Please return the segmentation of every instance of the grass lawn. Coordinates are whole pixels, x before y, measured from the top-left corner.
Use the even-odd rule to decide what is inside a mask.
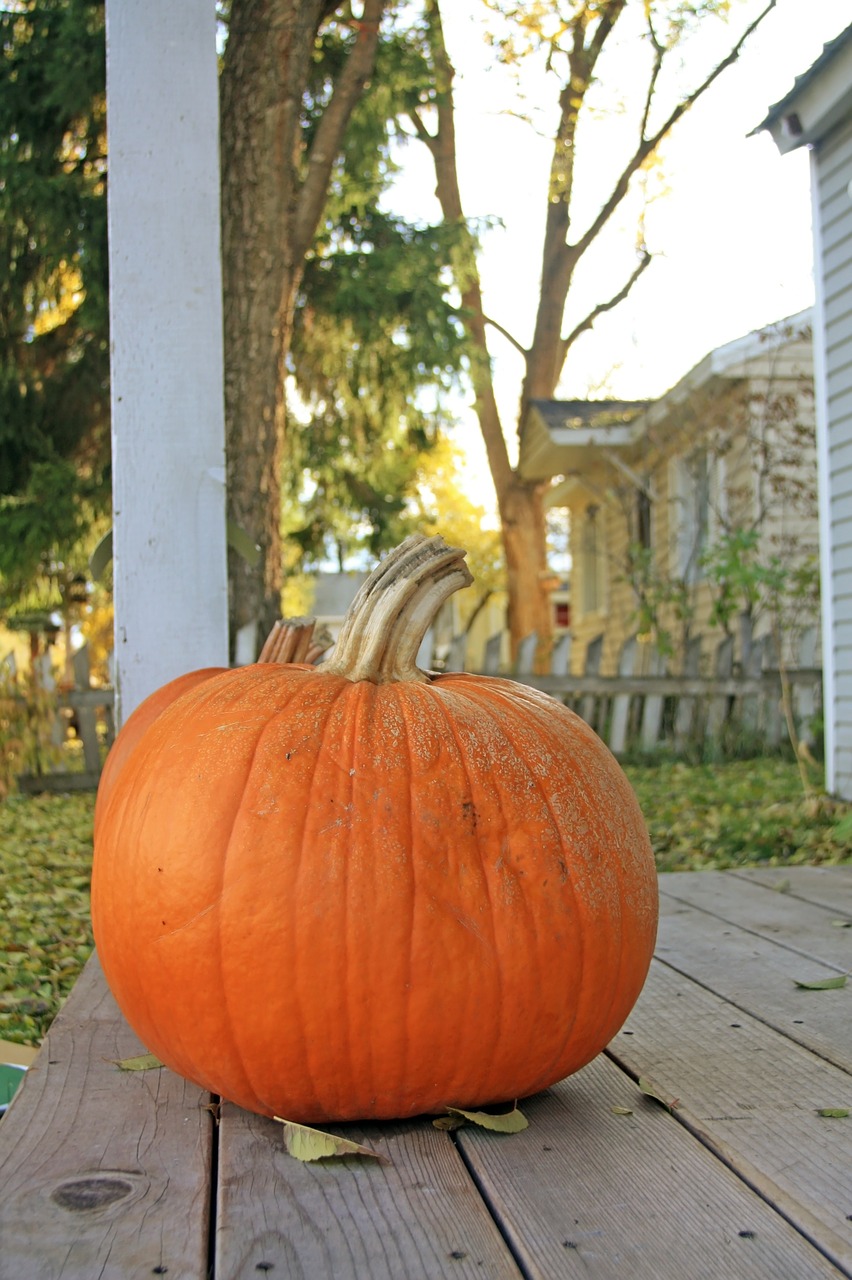
[[[10,796],[0,804],[0,1037],[23,1043],[38,1044],[92,949],[88,897],[94,796],[78,793],[64,796]],[[626,770],[643,807],[660,871],[687,870],[765,864],[840,862],[852,859],[852,806],[805,802],[796,765],[781,759],[756,759],[723,764],[692,766],[677,762],[627,766]]]

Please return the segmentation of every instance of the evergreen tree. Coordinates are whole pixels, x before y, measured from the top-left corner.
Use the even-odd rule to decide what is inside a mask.
[[[66,581],[79,542],[108,500],[109,413],[105,167],[106,160],[103,4],[97,0],[22,0],[0,10],[0,433],[0,600],[4,608],[42,588]]]

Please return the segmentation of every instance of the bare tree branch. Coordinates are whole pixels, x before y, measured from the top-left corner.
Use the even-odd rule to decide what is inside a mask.
[[[483,320],[485,324],[493,328],[505,338],[520,354],[526,358],[530,351],[522,345],[512,334],[497,321],[487,315],[483,315]]]
[[[778,0],[770,0],[766,7],[752,22],[726,56],[686,98],[682,99],[652,136],[641,138],[640,143],[617,179],[609,196],[584,234],[573,246],[576,261],[581,257],[597,237],[625,196],[631,179],[648,157],[682,117],[703,95],[724,71],[737,60],[747,40],[776,6]]]
[[[294,224],[295,240],[294,252],[299,259],[304,256],[316,228],[325,200],[332,168],[339,151],[342,139],[354,106],[373,70],[381,20],[388,0],[364,0],[362,18],[355,25],[357,29],[356,43],[346,62],[335,86],[331,100],[320,120],[307,158],[306,175],[299,193],[297,212]]]
[[[437,137],[429,132],[419,112],[415,109],[409,110],[409,117],[414,127],[417,136],[429,149],[434,155],[434,149],[437,143]]]
[[[463,231],[463,263],[457,274],[466,326],[472,341],[471,374],[477,402],[477,414],[498,501],[503,504],[513,482],[513,471],[500,419],[487,347],[480,275],[472,238]],[[436,193],[445,222],[466,228],[458,175],[452,86],[454,71],[446,49],[438,0],[427,0],[426,8],[431,55],[434,65],[437,94],[437,131],[431,135],[416,110],[409,113],[413,127],[432,155],[436,177]]]
[[[658,39],[654,29],[652,12],[649,7],[647,15],[647,21],[649,37],[654,51],[654,57],[645,100],[639,133],[640,139],[644,139],[647,129],[657,82],[662,66],[665,51],[664,47]]]
[[[605,302],[597,304],[579,324],[565,337],[560,340],[561,367],[571,347],[580,335],[590,329],[599,316],[615,308],[626,298],[637,281],[650,264],[653,256],[645,249],[639,262],[622,289]]]

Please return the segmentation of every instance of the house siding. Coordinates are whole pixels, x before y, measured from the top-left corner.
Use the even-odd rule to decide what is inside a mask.
[[[852,679],[846,673],[852,670],[852,199],[848,185],[852,179],[852,119],[827,134],[811,155],[817,266],[818,320],[824,365],[817,370],[823,440],[821,481],[826,508],[829,537],[823,560],[824,592],[829,593],[825,661],[826,669],[838,673],[825,690],[832,707],[827,708],[827,788],[847,799],[852,798]]]
[[[774,352],[761,352],[726,369],[685,400],[675,400],[664,414],[655,405],[643,421],[642,440],[628,461],[636,481],[646,480],[651,494],[651,555],[660,580],[679,578],[690,559],[688,634],[674,605],[659,605],[657,638],[664,634],[672,650],[672,668],[679,669],[684,644],[690,636],[706,636],[705,661],[712,662],[713,642],[722,640],[722,631],[711,623],[714,596],[697,559],[696,521],[704,527],[704,548],[716,543],[727,528],[759,527],[763,556],[817,553],[816,470],[813,449],[791,433],[794,423],[813,429],[812,350],[809,334],[790,339]],[[572,670],[582,672],[589,643],[604,634],[600,673],[614,674],[624,642],[642,629],[638,598],[626,575],[638,489],[602,452],[598,461],[587,468],[569,498],[572,563]],[[585,610],[583,531],[589,506],[595,506],[603,525],[608,577],[602,610]],[[767,513],[761,514],[756,457],[763,441],[776,453],[785,484],[801,484],[807,495],[796,500],[770,493]],[[640,663],[650,663],[655,647],[655,637],[640,635]],[[690,473],[707,491],[709,510],[690,491]],[[706,470],[685,465],[694,452],[706,451]],[[758,620],[757,633],[769,626],[769,619]]]

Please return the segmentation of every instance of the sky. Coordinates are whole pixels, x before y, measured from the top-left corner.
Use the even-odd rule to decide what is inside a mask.
[[[805,150],[781,156],[767,133],[748,136],[852,17],[851,0],[780,0],[740,56],[678,125],[664,149],[662,173],[649,179],[654,198],[646,212],[645,239],[655,259],[626,301],[579,341],[564,370],[560,395],[642,398],[661,396],[711,350],[813,304],[809,160]],[[536,112],[537,131],[508,112],[516,103],[514,84],[481,42],[482,0],[454,0],[443,9],[447,41],[457,76],[454,84],[462,193],[468,217],[499,217],[503,224],[486,233],[481,261],[486,310],[525,344],[531,336],[540,267],[540,240],[551,148],[547,130],[553,116],[556,77],[539,76],[527,89],[527,102]],[[579,277],[576,319],[600,298],[616,291],[629,271],[636,237],[635,208],[616,219],[607,248]],[[600,114],[586,132],[586,152],[579,155],[581,181],[592,206],[631,140],[627,131],[636,117],[626,110],[612,119]],[[679,71],[687,85],[695,68],[712,65],[765,5],[757,0],[734,0],[728,25],[706,18]],[[425,217],[438,217],[433,177],[424,148],[412,144],[405,153],[405,176],[396,198]],[[492,344],[498,398],[512,434],[523,363],[507,342],[495,336]],[[475,420],[465,401],[457,438],[466,443],[469,496],[494,506]],[[626,99],[634,79],[638,45],[627,39],[614,55]]]

